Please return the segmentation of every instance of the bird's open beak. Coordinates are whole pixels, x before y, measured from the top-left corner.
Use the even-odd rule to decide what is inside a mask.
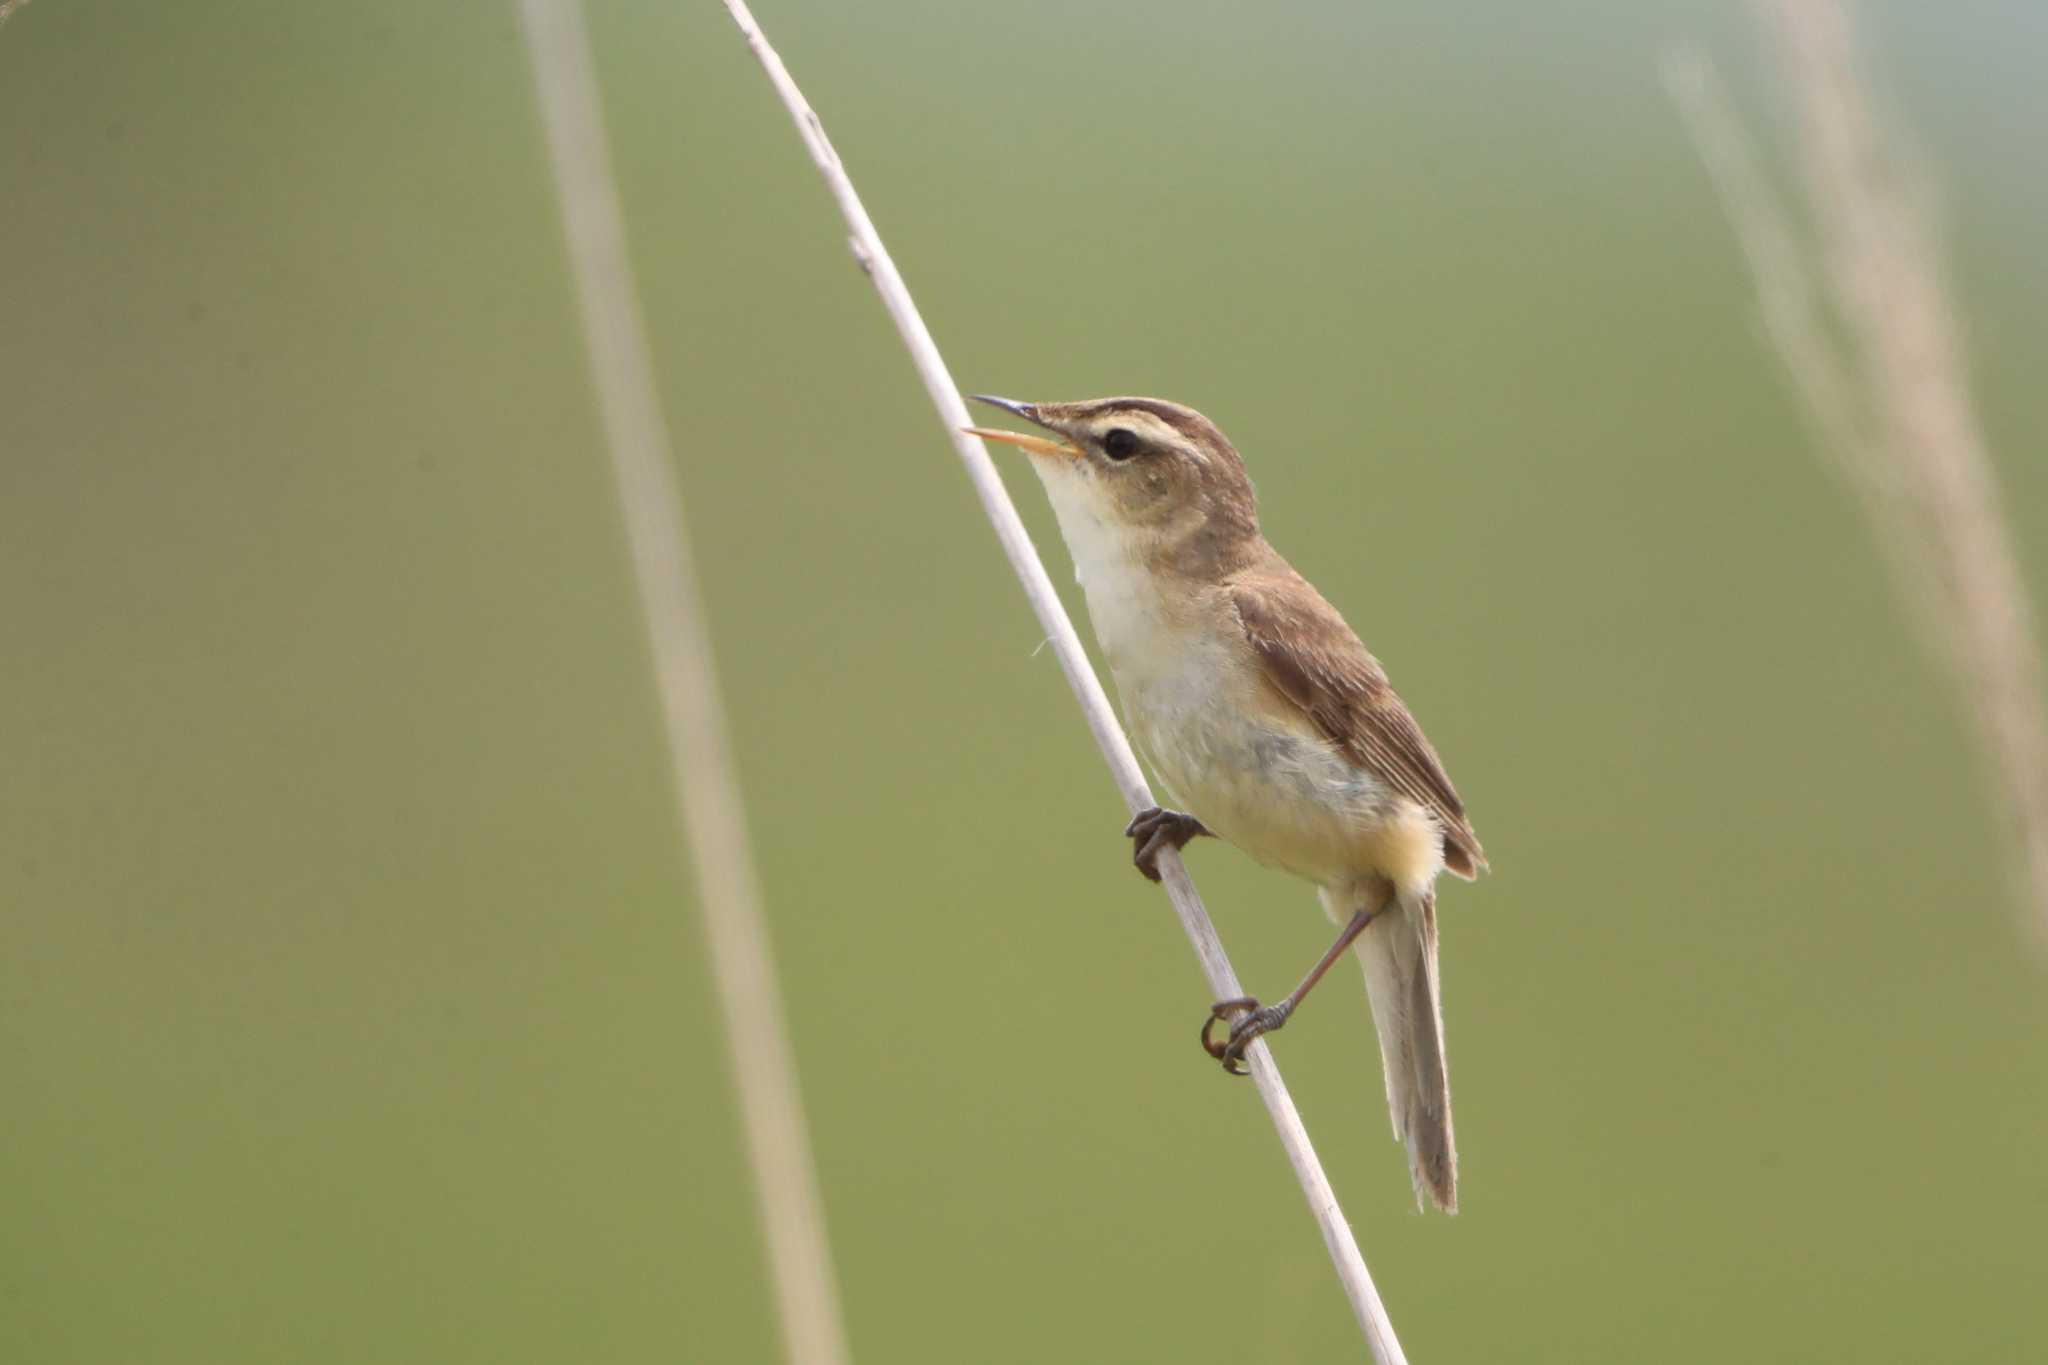
[[[1070,445],[1036,436],[1006,430],[976,427],[962,428],[967,433],[991,441],[1013,445],[1030,452],[1072,459],[1080,457],[1081,452]]]
[[[1071,445],[1031,435],[1000,429],[969,427],[962,429],[983,439],[1013,445],[1030,452],[1072,459],[1081,458],[1081,452]],[[988,395],[965,395],[972,400],[994,406],[1044,426],[1034,405]]]

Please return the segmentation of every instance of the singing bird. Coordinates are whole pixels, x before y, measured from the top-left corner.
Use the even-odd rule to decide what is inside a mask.
[[[1243,460],[1226,436],[1199,412],[1175,403],[1137,396],[1045,404],[970,395],[1048,430],[1059,440],[995,428],[968,428],[976,436],[1022,448],[1047,490],[1136,745],[1176,807],[1144,811],[1127,827],[1138,869],[1156,882],[1158,854],[1203,834],[1220,837],[1265,864],[1309,880],[1341,933],[1292,994],[1273,1006],[1249,997],[1215,1003],[1202,1031],[1204,1046],[1236,1075],[1252,1040],[1282,1026],[1334,962],[1352,947],[1364,968],[1396,1138],[1405,1143],[1416,1193],[1455,1213],[1457,1165],[1444,1045],[1434,884],[1442,870],[1470,880],[1487,867],[1480,845],[1443,765],[1378,664],[1335,608],[1265,540]],[[1218,1021],[1230,1024],[1227,1039],[1210,1037]]]

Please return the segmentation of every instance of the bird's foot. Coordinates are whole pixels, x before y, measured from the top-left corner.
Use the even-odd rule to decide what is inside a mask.
[[[1201,1041],[1205,1051],[1221,1062],[1227,1073],[1240,1076],[1249,1074],[1249,1068],[1243,1065],[1246,1051],[1254,1040],[1283,1026],[1294,1011],[1292,1001],[1283,1001],[1277,1005],[1263,1007],[1255,997],[1240,997],[1215,1003],[1202,1029]],[[1213,1026],[1220,1021],[1230,1022],[1230,1031],[1226,1040],[1218,1041],[1211,1037]]]
[[[1132,819],[1123,834],[1134,842],[1133,861],[1138,870],[1152,882],[1162,879],[1156,864],[1159,854],[1168,848],[1178,851],[1193,838],[1210,834],[1198,818],[1185,813],[1167,810],[1155,806],[1140,813]]]

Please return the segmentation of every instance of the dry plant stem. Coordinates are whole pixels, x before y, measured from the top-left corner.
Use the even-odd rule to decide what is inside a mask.
[[[2048,942],[2048,734],[2038,640],[1991,460],[1970,402],[1958,329],[1948,300],[1925,188],[1876,121],[1858,63],[1849,15],[1841,0],[1766,0],[1758,6],[1792,96],[1801,168],[1821,265],[1819,284],[1804,265],[1791,222],[1766,185],[1723,88],[1704,58],[1684,52],[1667,61],[1666,75],[1757,276],[1767,333],[1793,377],[1793,389],[1822,449],[1833,457],[1871,519],[1902,596],[1958,683],[1982,757],[2010,826],[2020,887],[2038,934]]]
[[[739,790],[727,746],[722,708],[649,353],[635,295],[580,0],[521,0],[521,12],[566,238],[587,353],[657,679],[682,830],[695,867],[720,1006],[757,1190],[787,1359],[800,1365],[845,1365],[849,1356],[770,946],[760,905]]]
[[[972,422],[957,387],[820,122],[742,0],[724,1],[792,118],[850,227],[853,254],[878,290],[1034,610],[1047,635],[1130,813],[1155,806],[1130,745],[983,444],[960,430]],[[1352,1233],[1265,1043],[1259,1040],[1248,1053],[1252,1074],[1311,1208],[1372,1353],[1380,1365],[1405,1363],[1404,1355]],[[1179,855],[1168,850],[1157,860],[1162,880],[1217,999],[1236,997],[1244,993]]]

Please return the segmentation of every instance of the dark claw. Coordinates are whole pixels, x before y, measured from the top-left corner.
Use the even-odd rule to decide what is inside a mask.
[[[1225,1070],[1233,1075],[1249,1075],[1249,1068],[1243,1065],[1246,1052],[1252,1041],[1285,1025],[1292,1012],[1292,1005],[1284,1001],[1276,1006],[1262,1006],[1255,997],[1241,997],[1214,1003],[1202,1029],[1201,1040],[1205,1051],[1221,1062]],[[1214,1024],[1227,1019],[1232,1021],[1227,1040],[1218,1043],[1211,1035]]]
[[[1150,881],[1159,882],[1160,874],[1156,865],[1159,854],[1169,848],[1177,851],[1193,838],[1210,834],[1198,819],[1185,813],[1151,807],[1134,817],[1123,832],[1134,841],[1133,863]]]
[[[1213,1057],[1221,1061],[1224,1054],[1224,1044],[1211,1039],[1211,1030],[1217,1021],[1229,1019],[1233,1013],[1250,1011],[1258,1007],[1259,1002],[1254,997],[1239,997],[1214,1003],[1201,1031],[1202,1047]]]

